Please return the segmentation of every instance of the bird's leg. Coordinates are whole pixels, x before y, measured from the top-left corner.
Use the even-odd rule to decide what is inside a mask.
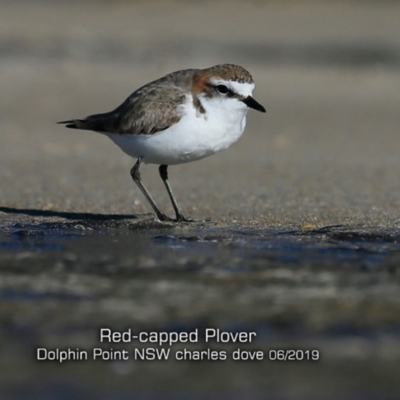
[[[140,172],[139,170],[142,160],[139,158],[131,170],[130,173],[134,182],[135,182],[152,207],[157,216],[160,221],[170,221],[173,220],[160,211],[158,207],[153,199],[150,194],[142,183],[141,181]]]
[[[159,169],[159,173],[161,178],[162,179],[167,191],[174,209],[176,216],[176,220],[178,221],[191,222],[192,220],[185,218],[181,212],[174,196],[170,185],[168,179],[168,165],[160,165]]]

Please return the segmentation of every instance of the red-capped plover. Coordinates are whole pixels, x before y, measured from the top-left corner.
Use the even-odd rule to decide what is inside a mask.
[[[176,201],[169,183],[167,170],[169,165],[181,164],[201,159],[226,148],[239,139],[245,128],[247,110],[251,108],[264,113],[266,109],[251,96],[255,86],[251,74],[245,69],[239,66],[230,64],[222,64],[204,69],[191,69],[176,71],[145,85],[134,92],[116,109],[106,113],[91,115],[83,119],[77,119],[59,122],[69,128],[94,131],[106,135],[127,154],[138,160],[131,170],[131,176],[151,205],[160,221],[173,220],[160,211],[157,205],[141,181],[139,169],[142,162],[160,165],[159,172],[168,193],[178,221],[188,221],[181,212]]]

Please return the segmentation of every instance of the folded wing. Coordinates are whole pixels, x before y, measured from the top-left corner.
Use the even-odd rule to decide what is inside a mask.
[[[186,101],[186,92],[184,87],[178,86],[167,76],[160,80],[151,83],[137,90],[130,96],[118,107],[114,110],[106,113],[91,115],[83,119],[77,119],[58,122],[60,124],[65,124],[67,128],[86,130],[90,130],[102,133],[111,133],[135,135],[151,135],[164,130],[177,123],[181,117],[182,111],[180,106]]]

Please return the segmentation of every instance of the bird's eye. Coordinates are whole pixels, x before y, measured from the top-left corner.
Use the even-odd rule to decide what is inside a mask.
[[[227,86],[223,85],[218,85],[217,87],[216,85],[216,89],[219,93],[223,94],[227,94],[229,90]]]

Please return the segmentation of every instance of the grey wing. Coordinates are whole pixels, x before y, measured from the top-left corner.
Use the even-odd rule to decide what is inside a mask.
[[[161,85],[155,82],[139,89],[126,99],[121,105],[111,112],[92,115],[80,120],[63,121],[58,123],[65,124],[69,128],[87,130],[91,130],[99,132],[110,133],[142,135],[150,135],[164,130],[178,122],[181,117],[181,106],[186,100],[186,94],[183,88],[171,84]]]

